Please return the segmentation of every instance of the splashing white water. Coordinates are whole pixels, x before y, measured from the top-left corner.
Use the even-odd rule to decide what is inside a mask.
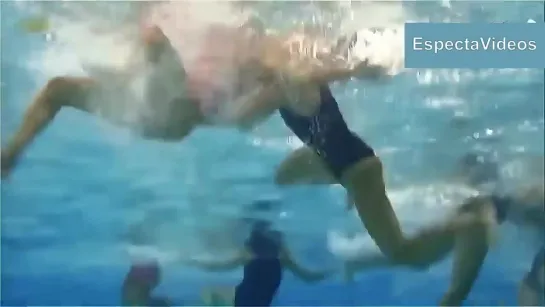
[[[184,65],[190,66],[202,41],[203,34],[210,25],[221,23],[227,25],[240,25],[252,15],[264,20],[281,15],[287,15],[288,6],[274,10],[248,5],[241,9],[238,2],[199,2],[183,1],[154,3],[134,2],[68,2],[36,2],[20,4],[22,8],[30,13],[46,16],[50,20],[49,39],[44,49],[32,51],[32,66],[44,76],[75,74],[89,74],[85,66],[96,66],[116,70],[127,66],[138,43],[138,30],[142,22],[154,23],[161,27],[183,59]],[[300,18],[291,20],[292,24],[311,23],[322,28],[327,28],[337,36],[358,31],[370,44],[368,48],[362,43],[355,48],[355,53],[361,57],[370,57],[372,62],[386,65],[394,69],[402,66],[402,23],[406,19],[400,3],[366,1],[356,4],[341,1],[332,3],[329,7],[322,6],[314,10],[309,22]],[[366,31],[372,27],[386,28],[386,31],[376,32]],[[279,29],[284,25],[276,24],[267,25],[268,30]],[[316,4],[301,5],[301,11],[307,10]],[[333,29],[333,19],[340,19],[339,27]]]

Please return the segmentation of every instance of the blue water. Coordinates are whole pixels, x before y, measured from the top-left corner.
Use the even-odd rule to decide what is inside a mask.
[[[325,236],[328,229],[349,223],[342,209],[344,197],[337,189],[304,187],[280,190],[272,185],[273,169],[291,150],[285,145],[290,134],[276,116],[250,135],[228,130],[202,129],[180,144],[166,144],[126,137],[123,133],[85,114],[66,109],[29,149],[9,182],[2,182],[1,277],[2,305],[115,305],[119,303],[119,288],[130,261],[122,247],[132,223],[153,215],[154,225],[167,225],[160,238],[166,245],[186,251],[196,247],[193,225],[204,224],[208,214],[231,210],[240,204],[264,195],[280,198],[287,217],[281,221],[298,258],[315,266],[336,266],[339,262],[327,250]],[[389,186],[396,188],[442,178],[460,155],[469,150],[478,150],[506,158],[522,154],[541,155],[544,147],[543,126],[543,72],[539,70],[522,71],[463,72],[458,83],[453,81],[451,71],[433,71],[436,82],[422,82],[425,71],[413,72],[396,77],[390,84],[373,87],[365,83],[351,83],[345,87],[336,87],[335,92],[350,125],[376,148],[385,162]],[[434,305],[448,285],[450,262],[445,260],[427,272],[404,270],[376,270],[359,275],[355,283],[345,284],[339,276],[317,285],[305,285],[288,275],[275,302],[280,305]],[[37,80],[25,66],[29,50],[43,47],[43,37],[22,34],[15,25],[20,16],[10,3],[1,2],[1,112],[2,139],[14,132],[30,99],[45,80]],[[516,303],[516,284],[531,261],[531,252],[513,245],[491,254],[468,300],[467,305],[512,305]],[[208,274],[170,262],[164,266],[164,278],[158,292],[172,298],[177,304],[199,305],[199,292],[206,286],[235,285],[241,274]],[[463,2],[470,20],[494,20],[525,21],[529,18],[543,20],[543,5],[537,2],[484,5]],[[403,209],[400,218],[417,224],[419,216]],[[432,15],[436,7],[422,4],[421,13]],[[256,140],[260,140],[282,146],[260,146]]]

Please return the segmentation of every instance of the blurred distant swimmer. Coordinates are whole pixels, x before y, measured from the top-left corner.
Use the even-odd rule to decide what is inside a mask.
[[[296,263],[285,243],[282,234],[278,231],[273,229],[270,222],[256,218],[251,218],[246,221],[250,223],[251,231],[243,249],[230,259],[222,261],[191,259],[189,263],[207,270],[216,271],[232,270],[244,266],[244,275],[242,280],[236,287],[234,293],[234,306],[270,306],[279,287],[281,282],[284,268],[289,270],[296,276],[307,282],[317,282],[328,277],[330,271],[310,271]],[[270,210],[271,201],[257,201],[252,204],[252,210]]]
[[[534,230],[537,236],[542,236],[545,225],[544,192],[543,182],[533,185],[526,185],[512,193],[503,194],[498,191],[486,195],[470,198],[460,205],[449,219],[451,223],[463,219],[475,219],[482,222],[460,229],[456,232],[433,243],[436,247],[444,251],[443,255],[445,258],[450,251],[454,251],[454,262],[450,287],[439,303],[443,306],[460,306],[469,293],[487,254],[491,244],[495,227],[507,221],[525,228]],[[519,294],[519,305],[524,306],[543,306],[544,285],[544,255],[545,247],[541,241],[538,246],[539,250],[528,273],[524,277],[521,283]],[[464,159],[464,169],[467,173],[467,183],[474,186],[496,180],[498,172],[488,161],[480,161],[475,154],[469,154]],[[366,255],[357,260],[346,263],[347,277],[349,280],[358,271],[384,266],[393,266],[397,264],[380,254],[380,253]]]
[[[307,83],[293,82],[299,78],[292,74],[288,79],[281,76],[291,72],[278,69],[278,63],[287,64],[293,62],[285,57],[286,51],[297,58],[308,50],[301,46],[308,43],[307,36],[297,34],[282,36],[267,33],[255,23],[250,22],[238,27],[215,25],[210,26],[202,46],[192,46],[199,49],[191,67],[184,66],[182,57],[165,34],[166,30],[151,23],[143,23],[139,48],[134,51],[136,64],[127,65],[124,69],[110,69],[87,67],[90,77],[61,76],[50,79],[28,108],[21,125],[13,137],[1,151],[1,164],[2,178],[8,176],[24,151],[36,136],[49,125],[59,111],[65,107],[71,107],[105,119],[113,124],[126,127],[142,137],[166,141],[181,141],[198,125],[228,125],[243,128],[249,128],[262,121],[281,107],[295,110],[294,114],[305,114],[320,102],[312,91],[310,99],[292,99],[286,95],[289,87],[308,87]],[[332,49],[318,52],[318,56],[328,69],[323,67],[317,72],[321,81],[328,82],[347,78],[352,75],[374,70],[363,61],[351,68],[339,68],[336,56],[329,55],[338,52]],[[31,31],[37,31],[48,26],[48,22],[39,20],[23,25]],[[295,63],[307,63],[304,59]]]

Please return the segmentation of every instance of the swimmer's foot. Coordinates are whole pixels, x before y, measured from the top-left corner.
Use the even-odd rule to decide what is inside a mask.
[[[0,156],[1,154],[1,160],[0,164],[1,168],[1,178],[2,180],[7,179],[16,163],[16,160],[14,156],[7,151],[6,150],[2,150]]]

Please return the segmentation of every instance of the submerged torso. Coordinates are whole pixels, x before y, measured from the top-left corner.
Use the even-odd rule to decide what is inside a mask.
[[[254,258],[244,266],[244,274],[242,282],[237,286],[235,298],[235,306],[268,306],[270,305],[279,286],[282,278],[282,268],[280,260],[280,255],[282,247],[282,236],[280,232],[267,228],[254,228],[246,243],[246,248],[253,254]]]

